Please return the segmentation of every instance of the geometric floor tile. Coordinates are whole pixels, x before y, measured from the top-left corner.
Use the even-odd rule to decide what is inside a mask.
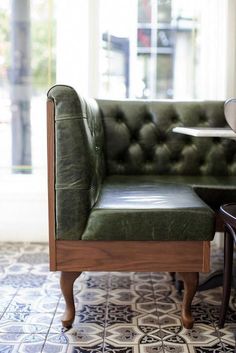
[[[190,330],[183,328],[180,318],[182,296],[176,290],[168,273],[112,272],[84,272],[75,282],[74,289],[76,312],[76,318],[72,329],[66,332],[62,331],[60,319],[64,308],[64,302],[59,285],[59,273],[50,273],[48,267],[48,244],[16,243],[0,243],[0,285],[1,289],[0,304],[0,352],[11,353],[144,353],[236,353],[235,347],[236,329],[236,303],[235,294],[233,290],[227,315],[225,327],[220,330],[217,325],[222,295],[221,287],[198,293],[194,299],[192,309],[195,320],[194,328]],[[212,255],[213,265],[222,266],[222,251],[215,249]]]

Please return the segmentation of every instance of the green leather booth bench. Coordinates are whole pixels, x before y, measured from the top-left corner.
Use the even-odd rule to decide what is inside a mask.
[[[172,129],[177,126],[221,127],[226,126],[224,114],[224,101],[188,101],[184,102],[152,100],[96,100],[83,98],[71,87],[57,84],[48,91],[48,165],[49,201],[50,269],[61,271],[61,287],[66,303],[66,308],[62,321],[65,327],[71,327],[75,314],[73,291],[73,283],[82,271],[158,271],[179,272],[183,279],[185,288],[181,315],[183,324],[187,329],[192,327],[191,303],[197,289],[199,272],[208,272],[210,268],[210,243],[214,237],[216,213],[221,204],[236,201],[236,142],[229,139],[194,137],[174,133]]]

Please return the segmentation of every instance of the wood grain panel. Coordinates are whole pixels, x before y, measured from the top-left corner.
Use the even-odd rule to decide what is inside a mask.
[[[68,241],[56,240],[57,266],[57,270],[66,271],[155,271],[159,272],[163,271],[174,272],[209,272],[209,259],[203,257],[205,256],[209,257],[209,242],[197,241],[142,241]]]
[[[54,123],[54,116],[55,112],[54,103],[52,100],[48,100],[47,103],[47,139],[48,173],[48,206],[49,228],[49,241],[50,263],[50,270],[56,270],[56,252],[55,229],[55,190],[54,183],[55,185],[54,177],[55,179],[54,172],[54,155],[55,151],[54,142],[54,133],[55,135],[54,128],[55,130]]]
[[[203,244],[203,268],[202,272],[209,272],[210,270],[210,242],[208,241],[204,241]]]

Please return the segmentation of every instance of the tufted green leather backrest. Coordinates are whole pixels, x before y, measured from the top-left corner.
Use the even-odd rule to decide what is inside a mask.
[[[193,101],[184,102],[166,101],[131,101],[97,100],[103,119],[105,135],[105,152],[108,174],[159,174],[182,175],[236,175],[236,142],[228,139],[195,137],[175,133],[171,131],[175,126],[223,127],[227,125],[224,115],[224,101],[207,101],[203,102]]]

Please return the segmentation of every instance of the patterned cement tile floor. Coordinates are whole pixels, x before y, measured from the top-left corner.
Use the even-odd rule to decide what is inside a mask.
[[[226,322],[225,329],[218,329],[217,324],[221,300],[222,288],[207,291],[198,293],[194,301],[193,310],[195,321],[194,329],[188,331],[182,327],[180,320],[180,304],[181,300],[172,284],[168,273],[83,273],[75,284],[76,306],[77,313],[74,328],[66,332],[61,331],[60,317],[62,313],[64,305],[59,286],[59,273],[49,273],[48,266],[48,254],[47,245],[43,244],[15,243],[0,243],[0,352],[11,353],[96,353],[104,352],[113,353],[170,353],[235,352],[236,312],[236,297],[232,295]],[[214,264],[222,264],[222,254],[215,250],[212,257]]]

